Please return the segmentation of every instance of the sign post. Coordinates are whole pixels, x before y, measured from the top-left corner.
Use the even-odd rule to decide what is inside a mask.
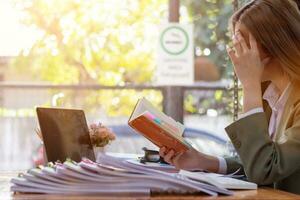
[[[163,92],[164,97],[163,102],[163,109],[165,113],[174,119],[182,123],[183,123],[183,119],[184,111],[183,107],[184,99],[183,89],[182,86],[166,86]],[[179,10],[180,4],[180,0],[169,0],[169,22],[178,23],[180,15]]]
[[[161,29],[159,39],[159,43],[157,60],[156,81],[157,85],[172,85],[174,86],[191,85],[194,83],[194,58],[193,35],[193,25],[182,25],[178,23],[170,23],[162,26]]]

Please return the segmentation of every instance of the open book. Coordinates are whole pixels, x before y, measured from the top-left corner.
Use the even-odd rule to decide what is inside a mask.
[[[144,97],[137,102],[137,103],[128,121],[129,126],[130,126],[138,132],[148,139],[153,143],[159,147],[163,147],[164,146],[169,149],[173,149],[176,153],[185,151],[192,147],[190,144],[186,142],[182,136],[184,131],[184,127],[181,123],[177,122],[173,119],[157,109],[148,101]]]

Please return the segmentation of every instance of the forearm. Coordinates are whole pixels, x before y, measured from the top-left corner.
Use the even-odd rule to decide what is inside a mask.
[[[200,169],[202,169],[206,170],[210,172],[217,173],[219,172],[219,161],[217,157],[212,156],[204,154],[199,152],[200,153],[199,158],[200,156],[199,163]]]
[[[247,112],[255,108],[262,107],[262,98],[261,85],[259,82],[243,86],[243,113]]]

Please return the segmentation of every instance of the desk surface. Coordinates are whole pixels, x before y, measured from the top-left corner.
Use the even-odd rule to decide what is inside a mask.
[[[11,200],[15,199],[18,200],[36,200],[40,199],[47,200],[56,200],[60,199],[65,200],[77,200],[81,199],[88,200],[96,200],[101,199],[99,200],[110,199],[127,200],[138,199],[142,200],[143,199],[150,199],[179,200],[204,200],[213,199],[224,200],[233,199],[238,200],[240,199],[247,200],[245,199],[258,200],[262,199],[267,200],[294,200],[298,199],[300,200],[300,196],[269,188],[260,188],[257,190],[239,191],[235,191],[235,194],[232,196],[226,196],[212,197],[205,195],[157,195],[149,197],[145,197],[141,196],[137,197],[131,196],[120,197],[114,196],[116,197],[108,196],[110,197],[105,196],[99,197],[101,196],[75,196],[53,195],[31,194],[14,194],[9,191],[10,186],[9,182],[11,178],[16,176],[18,174],[15,172],[0,172],[0,199]]]

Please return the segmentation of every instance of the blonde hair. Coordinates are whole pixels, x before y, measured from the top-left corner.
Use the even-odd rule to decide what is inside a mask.
[[[244,25],[267,52],[271,56],[278,59],[282,66],[284,71],[292,78],[300,81],[300,13],[297,4],[299,4],[299,0],[294,1],[290,0],[254,0],[239,9],[231,18],[231,27],[234,31],[235,25],[238,22]]]

